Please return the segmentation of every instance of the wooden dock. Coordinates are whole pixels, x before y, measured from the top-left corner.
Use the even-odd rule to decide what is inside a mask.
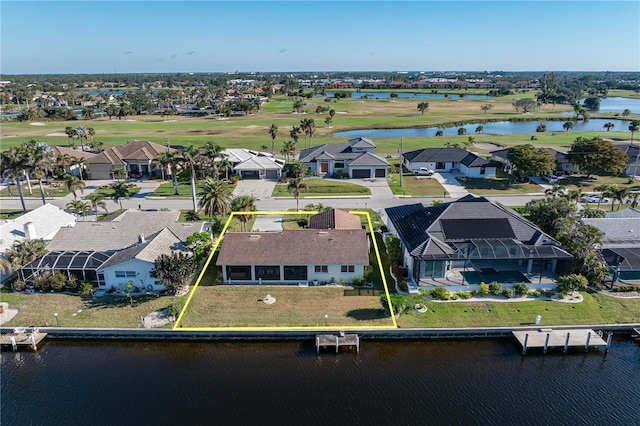
[[[0,347],[10,347],[16,352],[19,348],[30,348],[37,351],[38,344],[47,337],[47,333],[40,332],[37,328],[16,328],[13,333],[4,334],[0,339]]]
[[[522,355],[526,354],[527,349],[532,348],[542,348],[545,355],[549,348],[558,348],[562,347],[566,354],[569,347],[584,347],[586,352],[590,347],[604,348],[606,352],[610,345],[612,333],[609,333],[605,342],[601,334],[591,329],[563,329],[559,330],[547,329],[538,329],[540,330],[518,331],[513,331],[512,333],[522,346]]]
[[[325,347],[335,347],[335,352],[338,354],[340,347],[348,347],[349,350],[354,347],[356,348],[356,353],[359,353],[359,346],[360,342],[358,334],[347,334],[341,333],[337,335],[332,334],[324,335],[316,335],[316,350],[318,354],[320,352],[320,348]]]

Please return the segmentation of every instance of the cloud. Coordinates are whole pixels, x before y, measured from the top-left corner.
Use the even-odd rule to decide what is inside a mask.
[[[133,51],[126,51],[123,53],[128,55],[130,54],[133,54]]]
[[[288,49],[286,48],[282,48],[277,52],[282,53],[284,53],[288,51]]]

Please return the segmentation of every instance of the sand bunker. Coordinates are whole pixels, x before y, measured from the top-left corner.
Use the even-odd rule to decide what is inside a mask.
[[[45,136],[50,137],[64,137],[69,136],[66,133],[62,132],[51,132],[53,133],[49,133]]]
[[[46,123],[40,122],[32,122],[34,123],[30,123],[30,125],[35,126],[46,126]]]

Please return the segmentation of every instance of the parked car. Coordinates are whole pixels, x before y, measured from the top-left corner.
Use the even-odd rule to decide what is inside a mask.
[[[413,170],[414,175],[419,176],[432,176],[435,172],[436,171],[427,168],[421,167],[421,168]]]
[[[583,197],[583,201],[587,202],[588,203],[608,203],[612,200],[606,197],[602,197],[598,195],[591,195]]]
[[[559,182],[559,178],[556,176],[552,174],[546,174],[542,176],[544,177],[543,178],[546,182],[554,184]]]

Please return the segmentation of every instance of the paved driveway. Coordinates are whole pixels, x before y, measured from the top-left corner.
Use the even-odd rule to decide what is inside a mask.
[[[271,197],[274,189],[277,182],[274,180],[266,180],[262,179],[258,180],[247,179],[245,180],[240,180],[235,186],[233,193],[234,196],[248,195],[251,196],[257,200],[266,199]]]
[[[389,187],[388,182],[386,178],[370,178],[366,179],[349,179],[344,182],[351,183],[369,188],[371,192],[371,198],[380,199],[389,199],[396,198]]]
[[[470,193],[460,184],[456,178],[458,176],[462,176],[461,174],[449,173],[435,173],[433,176],[444,188],[449,194],[451,198],[457,199],[465,196]]]
[[[282,231],[282,225],[283,215],[276,215],[271,214],[267,215],[258,215],[252,227],[252,231],[257,232],[278,231]]]

